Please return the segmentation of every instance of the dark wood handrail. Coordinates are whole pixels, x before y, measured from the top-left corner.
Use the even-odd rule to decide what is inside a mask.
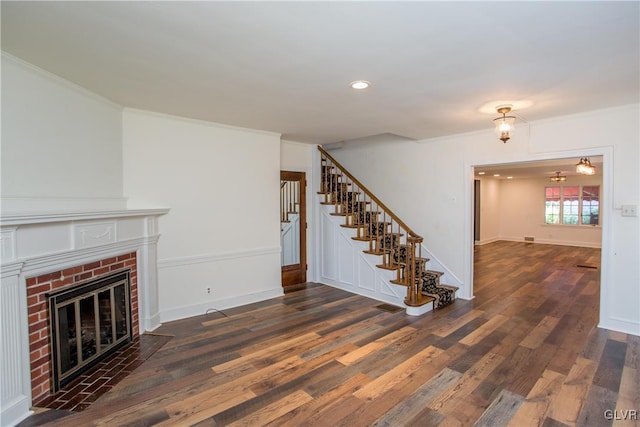
[[[368,189],[354,177],[338,162],[331,156],[320,146],[318,146],[318,150],[346,175],[346,176],[362,190],[382,209],[400,226],[412,237],[415,238],[421,239],[423,238],[414,232],[394,213],[383,203]]]

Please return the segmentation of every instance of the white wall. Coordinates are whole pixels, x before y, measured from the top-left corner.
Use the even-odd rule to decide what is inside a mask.
[[[480,178],[480,239],[479,244],[483,244],[498,240],[500,239],[500,225],[502,221],[500,205],[500,182],[495,179],[483,178]]]
[[[132,208],[161,205],[171,207],[170,213],[160,219],[161,238],[158,247],[158,268],[161,320],[165,321],[203,313],[210,308],[222,309],[283,294],[280,276],[279,199],[280,138],[277,134],[233,127],[142,111],[126,109],[123,115],[124,191]]]
[[[535,242],[541,243],[591,247],[601,248],[602,230],[601,226],[581,225],[551,225],[545,224],[544,211],[545,200],[544,191],[545,186],[555,186],[546,179],[516,179],[512,180],[500,180],[499,186],[500,192],[500,239],[516,241],[523,241],[525,236],[535,237]],[[602,185],[602,176],[570,176],[564,185]]]
[[[122,197],[122,124],[121,107],[43,70],[3,53],[2,58],[2,107],[1,188],[3,213],[42,210],[50,211],[79,209],[122,208],[127,203]]]
[[[499,240],[523,241],[525,236],[533,237],[537,243],[592,247],[601,248],[602,226],[548,225],[544,223],[544,187],[552,185],[547,179],[517,179],[511,180],[497,179],[490,177],[480,177],[481,187],[481,234],[479,244],[484,244]],[[595,176],[571,176],[566,185],[602,185],[602,175]]]
[[[311,281],[316,280],[316,266],[314,254],[316,230],[316,226],[313,213],[316,199],[315,195],[319,188],[319,185],[313,176],[314,154],[318,151],[316,144],[309,144],[292,141],[282,140],[280,146],[280,168],[284,171],[305,172],[305,177],[307,182],[307,186],[305,195],[306,199],[306,222],[307,220],[306,241],[307,248],[306,255],[306,259],[308,267],[307,272],[307,281]]]
[[[489,117],[486,131],[415,142],[397,142],[369,147],[348,147],[330,152],[334,156],[400,216],[404,221],[425,238],[425,245],[450,269],[464,281],[459,296],[472,298],[472,228],[473,166],[559,158],[604,155],[602,212],[603,228],[601,326],[640,335],[640,262],[640,230],[638,218],[621,217],[621,204],[626,203],[639,205],[640,197],[640,173],[636,165],[639,158],[639,105],[634,105],[563,117],[531,123],[529,131],[521,128],[506,145],[494,137]]]

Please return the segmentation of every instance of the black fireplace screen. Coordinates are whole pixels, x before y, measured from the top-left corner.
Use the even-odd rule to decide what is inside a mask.
[[[63,289],[48,294],[51,319],[51,341],[53,353],[53,392],[65,385],[95,364],[105,358],[118,348],[132,340],[131,310],[130,301],[130,270],[125,270],[97,278],[67,290]]]

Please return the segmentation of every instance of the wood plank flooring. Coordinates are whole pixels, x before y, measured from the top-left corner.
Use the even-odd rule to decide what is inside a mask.
[[[639,426],[640,408],[640,338],[597,328],[600,270],[577,265],[600,266],[600,250],[508,242],[497,242],[475,248],[475,300],[457,300],[453,305],[417,318],[376,308],[379,302],[316,283],[271,300],[227,310],[226,317],[216,313],[165,324],[154,333],[173,335],[173,339],[85,411],[54,420],[49,415],[46,425],[76,425],[315,426],[624,426]]]

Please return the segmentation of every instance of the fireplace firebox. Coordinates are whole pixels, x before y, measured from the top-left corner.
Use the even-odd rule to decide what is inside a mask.
[[[53,391],[55,392],[91,367],[111,354],[120,347],[132,341],[131,298],[130,270],[127,269],[89,280],[70,289],[61,289],[48,294],[51,334]]]

